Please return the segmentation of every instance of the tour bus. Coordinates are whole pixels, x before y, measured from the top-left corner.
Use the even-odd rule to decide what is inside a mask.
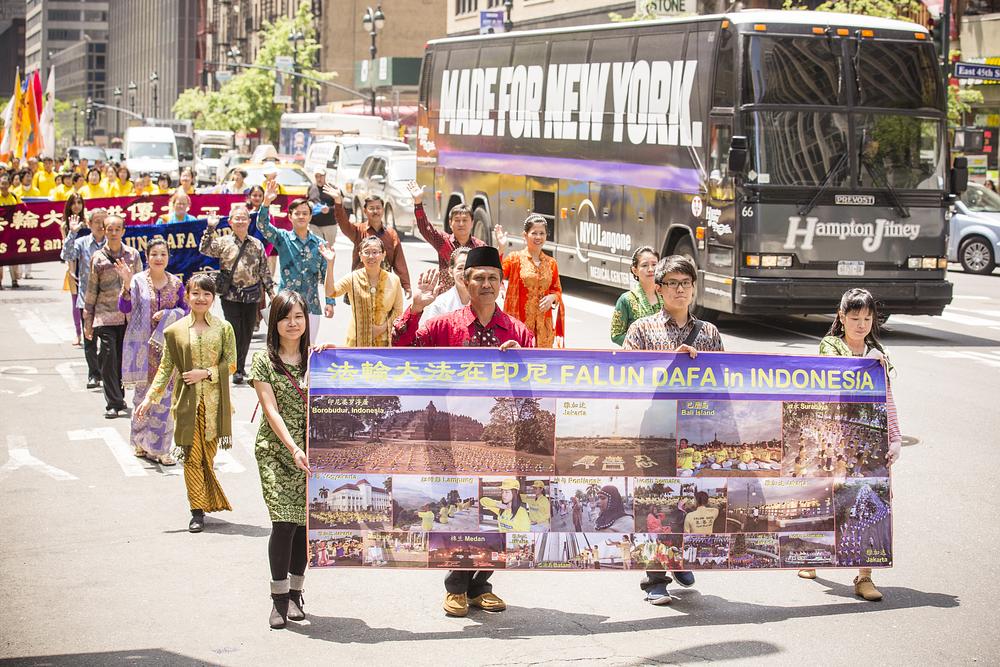
[[[486,241],[497,222],[519,243],[522,223],[529,210],[547,217],[550,250],[563,275],[620,288],[634,286],[629,269],[634,250],[647,244],[663,254],[679,253],[695,260],[699,274],[696,302],[701,313],[830,313],[847,287],[868,286],[890,313],[940,314],[953,295],[946,277],[947,212],[968,177],[962,158],[949,165],[945,94],[934,47],[925,27],[902,21],[833,13],[765,10],[716,15],[435,40],[427,45],[421,78],[418,141],[418,181],[426,187],[425,206],[432,222],[447,229],[447,212],[460,202],[474,207],[474,235]]]

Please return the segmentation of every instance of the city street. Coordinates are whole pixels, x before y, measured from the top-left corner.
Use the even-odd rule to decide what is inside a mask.
[[[442,573],[381,569],[323,570],[306,573],[305,621],[274,632],[266,624],[271,605],[266,550],[270,527],[253,454],[255,393],[248,386],[234,388],[236,445],[215,460],[234,512],[209,515],[204,534],[191,534],[181,466],[165,468],[131,455],[128,419],[106,421],[101,390],[87,391],[83,352],[74,347],[69,295],[62,291],[63,265],[37,265],[20,289],[0,291],[0,568],[5,588],[0,613],[0,665],[129,664],[309,665],[316,664],[437,665],[683,664],[717,660],[745,664],[996,664],[1000,635],[989,630],[1000,588],[993,549],[1000,546],[1000,527],[982,498],[995,497],[1000,464],[1000,271],[985,277],[950,271],[956,296],[943,317],[892,316],[884,339],[898,372],[894,387],[905,443],[893,473],[894,568],[873,576],[886,599],[874,604],[854,597],[851,570],[822,571],[814,582],[798,579],[794,571],[704,573],[690,590],[675,587],[672,606],[654,607],[643,601],[638,572],[498,573],[491,581],[510,608],[497,616],[474,609],[466,619],[444,617]],[[723,319],[719,328],[729,351],[814,354],[831,318]],[[609,323],[615,295],[575,283],[565,286],[568,347],[610,348]],[[411,237],[404,245],[412,276],[437,264],[428,245]],[[350,307],[338,304],[334,319],[323,321],[320,342],[342,343]],[[338,276],[348,271],[350,245],[338,237]]]

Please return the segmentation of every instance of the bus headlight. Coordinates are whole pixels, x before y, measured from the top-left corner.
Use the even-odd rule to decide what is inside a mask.
[[[937,258],[933,257],[924,257],[921,261],[921,269],[936,269],[937,265]]]
[[[906,267],[913,270],[945,270],[948,266],[948,261],[946,257],[908,257]]]
[[[745,256],[745,265],[748,267],[760,267],[760,256],[755,254],[749,254]]]
[[[755,254],[749,254],[745,256],[745,266],[757,268],[791,268],[793,265],[793,255],[763,254],[759,255]]]

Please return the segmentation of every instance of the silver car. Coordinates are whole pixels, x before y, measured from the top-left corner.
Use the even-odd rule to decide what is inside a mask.
[[[978,274],[990,274],[997,265],[997,258],[1000,253],[1000,195],[979,184],[970,182],[967,189],[955,205],[955,212],[951,218],[948,251],[948,260],[960,263],[966,272]]]
[[[368,156],[363,163],[352,190],[354,210],[360,210],[367,194],[377,195],[383,199],[385,207],[384,220],[385,226],[396,230],[399,235],[403,237],[404,231],[415,235],[416,229],[413,200],[406,186],[408,182],[416,180],[416,153],[412,151],[380,150]]]

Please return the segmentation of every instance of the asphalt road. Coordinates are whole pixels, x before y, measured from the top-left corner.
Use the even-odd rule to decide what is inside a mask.
[[[236,388],[236,447],[217,461],[222,482],[235,510],[210,517],[205,534],[190,535],[181,469],[167,469],[133,458],[128,447],[128,420],[104,421],[100,394],[86,391],[82,352],[71,346],[72,324],[60,264],[39,266],[19,291],[0,291],[0,568],[4,590],[0,613],[0,664],[405,664],[409,665],[592,664],[627,665],[718,661],[817,664],[940,664],[995,663],[1000,652],[1000,635],[988,629],[999,590],[996,551],[1000,529],[992,520],[1000,458],[1000,410],[1000,277],[950,273],[958,295],[944,317],[893,317],[885,338],[899,372],[895,389],[905,441],[901,461],[893,471],[895,568],[875,575],[886,600],[871,604],[854,598],[850,571],[821,572],[816,582],[800,580],[790,571],[704,573],[693,589],[677,589],[671,607],[644,604],[636,572],[498,573],[493,582],[511,607],[502,615],[471,614],[467,619],[446,618],[441,611],[443,573],[382,570],[318,571],[307,576],[306,609],[310,621],[279,632],[268,630],[267,519],[253,456],[252,389]],[[830,318],[812,317],[721,322],[727,350],[813,354]],[[569,346],[607,348],[611,295],[570,284],[566,301]],[[321,340],[342,341],[349,308],[339,306],[334,320],[322,324]],[[432,264],[426,245],[406,243],[413,273]],[[344,271],[349,252],[341,251],[337,269]]]

